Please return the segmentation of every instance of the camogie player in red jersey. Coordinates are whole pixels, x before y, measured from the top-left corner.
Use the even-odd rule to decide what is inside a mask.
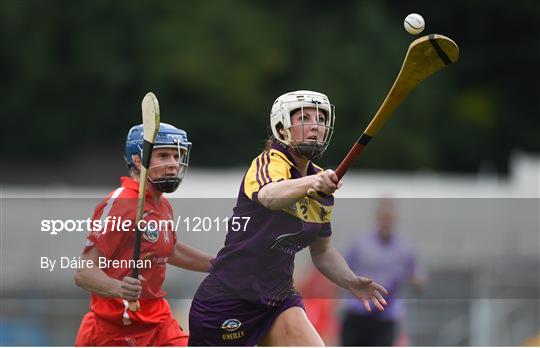
[[[143,139],[143,125],[131,127],[127,137],[125,155],[131,177],[121,177],[121,186],[112,192],[96,207],[92,220],[102,224],[88,235],[82,258],[92,262],[85,262],[85,267],[76,270],[75,283],[91,293],[90,311],[84,316],[75,342],[76,346],[186,346],[188,337],[173,317],[162,287],[165,278],[166,264],[201,272],[209,272],[211,256],[178,241],[172,224],[173,214],[171,204],[161,193],[175,191],[182,181],[188,166],[190,147],[186,132],[170,125],[161,123],[154,145],[149,170],[147,191],[143,218],[147,226],[143,230],[140,261],[134,264],[132,260],[135,231],[135,224]],[[136,312],[129,310],[129,302],[138,300],[141,308]],[[139,280],[131,277],[132,267],[139,267]]]

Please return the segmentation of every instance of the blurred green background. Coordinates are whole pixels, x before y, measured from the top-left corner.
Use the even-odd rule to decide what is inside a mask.
[[[422,13],[427,23],[424,34],[439,33],[455,39],[461,50],[461,60],[420,85],[403,104],[360,161],[357,168],[377,170],[467,172],[485,171],[507,175],[509,155],[515,150],[534,152],[540,151],[539,112],[540,7],[537,1],[382,1],[274,1],[270,2],[230,1],[27,1],[5,0],[0,3],[2,52],[0,58],[2,119],[0,152],[14,170],[1,175],[2,182],[48,182],[47,172],[61,182],[99,184],[116,172],[123,173],[123,140],[130,126],[140,121],[140,100],[147,91],[154,91],[161,102],[162,120],[187,130],[193,144],[192,165],[198,167],[244,167],[261,149],[266,137],[270,106],[276,97],[289,90],[310,89],[325,92],[336,106],[337,120],[333,141],[321,165],[336,166],[378,109],[399,70],[407,48],[414,37],[405,32],[402,23],[408,12]],[[73,163],[88,160],[104,174],[79,179]],[[36,164],[42,175],[35,175]]]

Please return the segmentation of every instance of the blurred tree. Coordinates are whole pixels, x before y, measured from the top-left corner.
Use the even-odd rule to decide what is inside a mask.
[[[146,91],[153,90],[160,100],[163,120],[187,129],[194,144],[193,164],[197,166],[244,166],[263,146],[271,103],[279,94],[296,89],[311,89],[326,92],[337,107],[336,134],[322,165],[336,165],[377,110],[398,72],[407,46],[414,39],[402,29],[402,20],[410,11],[424,14],[428,32],[439,32],[456,40],[462,50],[460,62],[426,81],[407,99],[361,159],[358,168],[392,170],[438,170],[454,172],[474,172],[486,164],[501,173],[506,173],[510,153],[516,149],[533,152],[540,151],[538,80],[537,63],[540,59],[540,5],[535,1],[521,0],[509,7],[507,1],[475,2],[460,1],[440,2],[343,1],[335,4],[323,1],[271,2],[223,1],[87,1],[75,3],[67,0],[31,1],[6,0],[0,3],[1,38],[4,45],[0,58],[3,80],[0,87],[2,107],[1,154],[12,160],[17,160],[21,169],[34,157],[62,162],[98,145],[111,148],[108,152],[121,154],[123,139],[128,128],[140,119],[139,101]]]

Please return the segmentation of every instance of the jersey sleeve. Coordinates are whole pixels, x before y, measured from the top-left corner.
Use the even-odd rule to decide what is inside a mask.
[[[332,230],[330,221],[322,224],[321,229],[318,235],[321,237],[328,237],[332,235]]]
[[[135,225],[136,199],[117,199],[112,202],[98,205],[93,215],[91,228],[85,242],[83,253],[87,252],[93,247],[97,247],[107,259],[113,258],[119,248],[124,246],[132,233],[132,229]],[[132,221],[126,224],[125,221]],[[122,223],[126,229],[122,228]]]
[[[166,202],[167,206],[166,208],[169,216],[170,221],[171,220],[173,220],[173,216],[174,216],[172,207],[168,199],[164,198],[164,202]],[[171,231],[172,237],[172,242],[173,246],[177,244],[178,239],[177,235],[177,231],[173,228]],[[175,223],[172,221],[171,221],[171,222]]]
[[[254,159],[244,178],[244,191],[247,197],[253,200],[260,189],[269,183],[288,179],[291,177],[290,173],[291,163],[280,154],[273,151],[266,151]]]

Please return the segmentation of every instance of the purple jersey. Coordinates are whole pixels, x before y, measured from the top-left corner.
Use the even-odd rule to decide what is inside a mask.
[[[393,234],[386,244],[376,231],[371,233],[362,235],[355,241],[348,245],[352,245],[346,255],[347,262],[354,273],[373,279],[388,290],[389,296],[386,298],[388,305],[383,312],[375,311],[370,313],[366,311],[360,301],[353,299],[347,300],[346,308],[350,311],[365,315],[374,316],[381,319],[390,320],[400,320],[404,314],[403,302],[398,298],[401,287],[407,283],[411,277],[418,274],[418,269],[413,250],[410,244],[400,236]]]
[[[277,306],[293,292],[293,274],[295,254],[312,243],[319,236],[330,236],[332,232],[330,222],[334,202],[333,197],[329,197],[320,202],[306,196],[292,206],[282,210],[270,210],[261,205],[257,199],[258,191],[268,183],[301,177],[288,150],[275,143],[270,151],[266,151],[254,159],[241,184],[233,217],[230,222],[235,218],[249,221],[238,230],[230,223],[224,246],[212,262],[211,278],[213,283],[219,284],[222,291],[214,292],[216,296],[253,301],[272,306]],[[310,162],[307,175],[315,174],[323,170]]]

